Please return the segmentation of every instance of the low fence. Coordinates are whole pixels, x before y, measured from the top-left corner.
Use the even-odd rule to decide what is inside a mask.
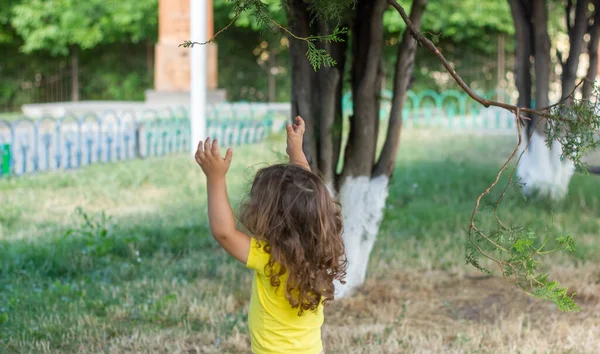
[[[101,114],[90,113],[79,116],[69,114],[61,118],[43,117],[36,120],[25,118],[10,122],[0,120],[0,176],[11,175],[21,175],[35,172],[61,169],[73,169],[92,164],[160,156],[190,151],[190,120],[186,108],[177,109],[149,110],[141,112],[126,111],[120,112],[109,111]],[[279,129],[285,119],[272,110],[253,107],[252,114],[248,113],[248,105],[230,105],[227,111],[209,111],[207,126],[209,136],[216,137],[225,145],[230,146],[255,143],[264,140],[275,129]]]
[[[105,111],[100,114],[59,111],[60,117],[53,117],[47,114],[35,120],[27,118],[10,121],[0,121],[0,176],[19,175],[41,171],[78,168],[90,164],[151,157],[186,152],[190,150],[190,121],[187,109],[183,107],[161,109]],[[439,94],[432,91],[417,93],[411,92],[407,95],[403,116],[405,126],[459,130],[473,130],[514,131],[514,118],[508,111],[483,107],[463,93],[449,91]],[[224,103],[209,106],[207,112],[207,127],[209,135],[217,138],[226,146],[256,143],[263,140],[272,132],[281,131],[290,115],[291,106],[287,104],[245,103]],[[389,116],[391,92],[382,91],[380,118],[385,121]],[[343,107],[346,117],[352,113],[352,101],[349,94],[343,97]]]
[[[514,115],[508,111],[495,107],[485,108],[462,91],[450,90],[439,93],[429,90],[417,93],[409,91],[405,100],[402,117],[404,126],[409,127],[440,128],[444,129],[480,131],[509,132],[516,130]],[[387,120],[389,116],[393,94],[391,90],[383,90],[381,94],[380,109],[380,119]],[[510,97],[504,92],[491,91],[487,93],[478,93],[486,99],[494,99],[504,102],[514,101],[515,97]],[[350,115],[353,109],[352,95],[348,92],[343,98],[342,107],[346,116]]]

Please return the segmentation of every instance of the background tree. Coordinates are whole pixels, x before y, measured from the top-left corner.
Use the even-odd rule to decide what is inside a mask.
[[[514,28],[511,21],[510,7],[506,1],[479,1],[475,0],[451,1],[428,0],[427,10],[422,19],[421,31],[431,38],[442,53],[450,60],[463,79],[473,88],[486,93],[493,91],[500,85],[506,84],[504,72],[512,70],[498,62],[498,55],[514,51]],[[440,92],[449,89],[456,89],[456,84],[439,62],[438,58],[422,46],[418,46],[416,56],[417,66],[414,73],[414,91],[433,90]],[[387,73],[393,72],[396,44],[400,34],[406,29],[406,25],[394,8],[390,7],[384,12],[384,24],[386,28],[386,45],[384,49],[384,60]],[[386,88],[393,89],[391,80],[386,80]],[[402,1],[402,5],[409,5]]]
[[[587,50],[589,58],[589,65],[586,76],[586,80],[583,85],[582,92],[583,99],[589,99],[592,93],[593,85],[597,75],[598,61],[598,55],[600,36],[600,0],[593,0],[591,2],[593,6],[593,14],[589,16],[587,27],[587,33],[589,37]]]
[[[548,33],[548,2],[544,0],[509,0],[514,22],[517,46],[515,66],[516,84],[519,93],[518,106],[532,108],[532,93],[535,92],[535,109],[549,106],[550,74],[552,69],[551,60],[551,45]],[[558,139],[548,143],[546,139],[546,131],[551,123],[543,117],[529,114],[531,120],[524,120],[523,139],[528,147],[522,155],[517,174],[524,185],[524,192],[529,195],[537,193],[556,199],[562,199],[568,191],[568,186],[575,169],[573,161],[563,158],[564,151]],[[594,21],[594,16],[590,10],[591,2],[587,0],[577,0],[575,4],[570,0],[565,4],[564,13],[569,43],[568,57],[563,61],[563,54],[559,52],[558,57],[562,69],[561,84],[561,100],[571,96],[575,90],[578,69],[586,32],[593,34],[600,26],[600,21]],[[597,46],[598,40],[597,35],[589,40],[590,58],[597,58]],[[585,97],[590,97],[593,79],[583,87]],[[591,59],[589,75],[595,76],[595,66]],[[534,73],[534,80],[532,80],[532,68]]]
[[[157,0],[147,0],[139,2],[129,0],[117,1],[103,1],[95,0],[82,2],[73,0],[60,0],[51,2],[39,0],[24,0],[19,4],[13,7],[13,16],[10,23],[23,40],[22,51],[26,53],[42,51],[61,56],[69,55],[71,60],[71,77],[72,101],[78,101],[80,96],[79,67],[80,51],[92,49],[103,43],[110,43],[127,39],[134,42],[144,40],[155,41],[157,30]]]

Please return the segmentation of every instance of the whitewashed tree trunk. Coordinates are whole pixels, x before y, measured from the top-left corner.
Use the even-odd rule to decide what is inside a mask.
[[[556,200],[559,200],[565,197],[568,191],[568,187],[575,170],[574,164],[570,159],[561,159],[562,147],[558,141],[554,141],[549,149],[546,143],[546,138],[536,131],[532,135],[531,140],[519,163],[517,171],[517,175],[523,185],[523,193],[528,196],[536,194]],[[527,133],[523,130],[523,140],[522,149],[527,146]]]
[[[342,183],[338,197],[343,209],[344,223],[344,239],[348,264],[346,280],[346,284],[336,283],[336,298],[351,295],[356,288],[364,283],[371,251],[375,242],[383,216],[388,190],[389,179],[386,174],[373,178],[365,176],[349,177]]]
[[[350,27],[352,40],[325,42],[321,48],[327,51],[336,62],[333,66],[315,72],[306,58],[306,41],[290,38],[292,85],[292,119],[299,115],[306,121],[307,130],[304,135],[303,148],[309,163],[315,171],[320,171],[329,191],[341,203],[344,220],[344,240],[348,266],[345,284],[335,283],[337,297],[348,296],[365,281],[370,254],[376,239],[383,216],[388,190],[389,179],[393,172],[400,140],[403,107],[413,70],[417,43],[409,31],[405,31],[397,50],[392,101],[384,144],[378,158],[377,151],[379,132],[380,92],[385,71],[383,58],[384,40],[384,14],[389,5],[386,0],[357,1],[351,12],[342,22],[315,19],[310,7],[305,0],[289,0],[286,9],[290,29],[298,36],[305,37],[330,34],[333,27]],[[410,19],[416,29],[420,27],[427,0],[412,0]],[[353,107],[349,118],[344,117],[343,104],[343,93],[347,74],[351,74],[350,78]],[[342,153],[345,118],[350,122],[345,149]],[[341,161],[342,171],[337,171]],[[346,63],[351,67],[346,70]]]

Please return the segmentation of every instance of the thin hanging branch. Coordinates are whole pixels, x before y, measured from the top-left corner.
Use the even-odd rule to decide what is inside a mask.
[[[208,40],[204,42],[198,42],[187,40],[180,44],[178,47],[188,48],[192,48],[196,45],[205,45],[209,43],[215,42],[217,37],[222,33],[227,30],[230,26],[234,24],[241,14],[241,12],[235,14],[231,21],[224,27],[213,35],[213,37]]]
[[[534,247],[535,237],[531,231],[508,227],[498,216],[498,208],[513,180],[516,169],[531,140],[530,135],[526,147],[521,149],[523,141],[521,120],[530,119],[521,115],[523,112],[549,119],[551,123],[548,132],[548,141],[558,140],[563,147],[563,157],[572,158],[576,164],[580,164],[580,159],[586,150],[600,145],[593,137],[594,133],[599,134],[600,120],[586,100],[575,100],[574,93],[586,80],[581,81],[557,103],[540,109],[533,109],[486,99],[475,93],[458,74],[432,41],[423,36],[413,24],[403,7],[395,0],[387,0],[389,4],[397,10],[413,37],[436,56],[460,87],[473,99],[486,107],[494,106],[508,110],[515,115],[519,140],[514,150],[499,170],[494,181],[477,198],[471,217],[468,230],[469,238],[467,262],[484,272],[489,272],[477,262],[477,253],[497,264],[506,279],[512,279],[515,284],[528,294],[555,302],[561,310],[568,311],[578,310],[578,305],[573,301],[574,294],[569,294],[565,288],[560,288],[558,282],[549,280],[546,274],[538,273],[539,263],[535,258],[555,251],[545,249],[549,241],[549,237],[544,237],[540,247]],[[476,218],[483,198],[491,192],[498,184],[502,175],[516,156],[519,150],[521,151],[507,183],[494,205],[494,217],[498,225],[498,230],[487,233],[478,228]],[[574,240],[569,236],[561,236],[555,239],[560,247],[569,251],[574,250]],[[571,110],[565,110],[565,101]],[[536,125],[543,121],[537,120]],[[499,255],[494,256],[491,252]]]

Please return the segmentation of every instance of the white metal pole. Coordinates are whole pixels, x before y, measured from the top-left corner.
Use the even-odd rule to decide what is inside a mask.
[[[190,84],[190,95],[191,142],[192,155],[196,152],[196,148],[199,141],[205,139],[207,135],[206,128],[206,45],[196,45],[191,48],[190,63],[190,73],[191,77]],[[207,0],[190,0],[190,23],[191,41],[203,43],[207,41]]]

